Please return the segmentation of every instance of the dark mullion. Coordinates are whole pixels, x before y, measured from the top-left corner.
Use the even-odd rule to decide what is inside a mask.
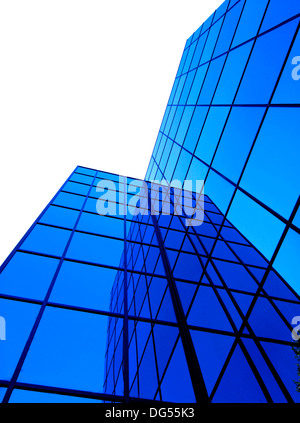
[[[187,324],[181,302],[173,276],[168,258],[164,247],[162,238],[157,221],[156,216],[152,214],[152,219],[160,248],[161,256],[166,274],[174,310],[177,320],[184,350],[196,399],[197,402],[204,403],[208,403],[208,396],[206,388],[192,340]]]

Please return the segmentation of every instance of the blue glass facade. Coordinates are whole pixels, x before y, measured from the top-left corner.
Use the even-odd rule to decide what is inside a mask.
[[[7,335],[0,346],[0,400],[7,402],[100,402],[159,401],[196,403],[284,403],[299,402],[299,394],[296,390],[297,367],[291,334],[293,316],[300,316],[299,259],[300,241],[299,180],[297,128],[299,108],[297,102],[299,87],[293,59],[298,55],[300,7],[295,1],[259,0],[226,1],[187,41],[144,182],[84,167],[77,167],[0,268],[0,315],[5,318]],[[201,196],[202,215],[198,225],[187,226],[185,215],[176,213],[176,189],[170,188],[170,213],[162,213],[166,204],[151,181],[204,180],[205,192]],[[104,197],[100,197],[99,185],[106,179],[112,182]],[[106,216],[98,212],[103,208],[110,211]],[[133,202],[138,191],[141,197],[138,203]],[[154,204],[157,213],[150,212],[149,207]]]

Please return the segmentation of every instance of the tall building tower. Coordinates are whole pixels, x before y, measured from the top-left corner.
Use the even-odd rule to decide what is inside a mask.
[[[297,365],[293,349],[296,324],[300,321],[299,253],[300,245],[299,179],[297,127],[299,115],[300,72],[298,78],[300,5],[291,0],[227,0],[187,41],[144,181],[79,166],[73,172],[0,268],[0,364],[0,399],[4,402],[93,402],[165,401],[177,403],[298,402],[300,394],[296,391]],[[174,179],[185,188],[188,181],[204,181],[204,190],[169,188]],[[179,207],[183,197],[191,207]],[[161,185],[151,181],[166,181]]]

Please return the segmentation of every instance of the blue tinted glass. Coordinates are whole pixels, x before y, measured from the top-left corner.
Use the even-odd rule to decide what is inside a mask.
[[[196,145],[203,125],[208,109],[208,107],[195,107],[194,111],[187,134],[186,135],[184,143],[184,147],[193,153]]]
[[[222,227],[221,234],[224,240],[229,241],[231,241],[241,243],[247,245],[249,244],[247,240],[235,229],[226,227]]]
[[[288,219],[299,194],[299,183],[300,175],[298,159],[300,155],[300,144],[298,141],[298,123],[300,119],[300,110],[296,108],[278,108],[269,110],[251,155],[240,185],[256,197]],[[282,140],[284,140],[284,149],[283,147]]]
[[[86,175],[94,176],[96,173],[96,171],[88,168],[84,168],[84,167],[79,166],[76,168],[76,172],[82,173]]]
[[[299,227],[297,228],[300,228],[300,208],[299,208],[293,220],[293,224]]]
[[[201,162],[196,158],[194,157],[191,162],[189,170],[187,176],[187,180],[204,180],[208,170],[208,167]]]
[[[82,213],[76,229],[79,230],[89,232],[116,237],[123,239],[124,237],[124,220],[122,219],[106,216],[101,216],[97,214],[86,213]]]
[[[191,69],[192,69],[198,66],[203,50],[207,37],[208,32],[206,32],[203,37],[202,35],[196,42],[197,45],[194,54],[191,64]]]
[[[224,19],[225,18],[223,18],[219,20],[219,21],[212,25],[209,32],[205,47],[201,59],[200,64],[204,63],[210,60],[212,56],[213,50],[214,50],[216,41],[219,34],[222,23]]]
[[[173,119],[170,130],[168,136],[173,139],[174,139],[176,132],[178,128],[178,124],[179,124],[181,118],[184,111],[184,106],[177,106],[176,108],[176,112]]]
[[[263,32],[296,15],[300,13],[299,2],[292,0],[286,0],[283,2],[280,0],[272,0],[269,5],[261,30]]]
[[[106,316],[48,307],[44,313],[26,358],[21,372],[18,381],[37,384],[102,392],[104,379],[104,365],[106,345],[106,337],[108,320]]]
[[[223,23],[219,38],[214,52],[213,57],[215,57],[229,50],[239,17],[245,0],[241,0],[238,4],[227,12]]]
[[[197,104],[208,105],[211,103],[219,78],[221,72],[225,61],[225,54],[211,61],[205,79]]]
[[[180,97],[184,86],[187,75],[188,74],[184,74],[184,75],[180,77],[180,81],[179,81],[176,93],[174,97],[173,104],[178,104],[179,102]]]
[[[278,28],[258,38],[251,56],[235,101],[238,104],[267,104],[270,99],[275,84],[277,80],[294,34],[298,22],[293,21],[288,24]]]
[[[59,394],[48,393],[44,392],[30,391],[18,389],[14,389],[10,398],[9,403],[99,403],[103,401],[90,398],[78,397],[74,396],[70,396]]]
[[[154,337],[157,359],[158,369],[160,378],[162,376],[168,361],[176,340],[178,336],[179,332],[178,328],[170,326],[159,325],[155,324],[153,332],[154,332]]]
[[[179,82],[179,78],[177,76],[176,79],[175,79],[169,99],[168,104],[172,104],[177,88]],[[169,110],[169,106],[168,106],[164,115],[161,125],[161,130],[163,130],[164,126],[165,125]]]
[[[299,81],[300,77],[299,67],[300,59],[299,55],[300,47],[300,37],[299,32],[294,43],[288,59],[276,90],[273,98],[271,103],[279,103],[281,104],[286,103],[291,104],[295,104],[299,103],[300,91],[300,85]]]
[[[265,11],[268,0],[252,1],[254,0],[247,0],[245,7],[243,11],[242,16],[237,29],[232,45],[233,47],[246,41],[250,39],[256,35],[259,28],[264,11]]]
[[[267,299],[259,297],[256,302],[250,316],[248,320],[249,323],[256,335],[261,337],[278,339],[287,341],[291,341],[291,330],[284,322]]]
[[[228,56],[222,73],[221,78],[219,83],[213,100],[213,104],[231,104],[233,101],[245,67],[253,43],[251,42],[231,51]]]
[[[103,310],[109,310],[110,302],[111,289],[116,278],[117,270],[71,262],[64,261],[54,285],[49,301],[73,305],[81,307],[93,308]]]
[[[222,213],[226,212],[234,191],[234,187],[230,184],[223,178],[211,170],[208,175],[205,185],[205,191],[207,195],[213,199],[218,207]],[[222,223],[221,221],[218,223]]]
[[[189,46],[186,44],[184,51],[182,55],[182,56],[178,69],[176,76],[176,77],[181,75],[182,74],[182,70],[186,60],[186,58],[188,54],[189,49],[187,47]]]
[[[196,351],[199,363],[204,379],[209,396],[210,395],[224,364],[233,343],[234,339],[233,337],[216,334],[202,331],[191,331],[192,337]]]
[[[195,42],[193,42],[190,46],[188,50],[188,54],[186,60],[186,61],[183,68],[183,73],[188,72],[195,50],[197,43]]]
[[[179,156],[174,173],[173,174],[172,179],[181,181],[182,182],[182,184],[185,179],[188,167],[190,162],[192,158],[191,154],[186,151],[182,149]]]
[[[181,119],[180,124],[177,131],[175,138],[175,141],[180,144],[182,145],[186,134],[187,129],[190,123],[191,118],[194,110],[194,107],[187,107],[189,106],[185,107],[184,112]]]
[[[17,251],[0,275],[0,290],[2,294],[6,294],[19,296],[27,298],[31,298],[43,300],[50,285],[59,261],[55,259],[23,253],[18,252]]]
[[[172,148],[170,152],[170,157],[167,157],[168,162],[164,171],[164,177],[169,181],[171,181],[173,172],[177,162],[181,149],[181,147],[174,143],[172,144]]]
[[[44,223],[68,228],[72,229],[74,226],[79,215],[79,212],[77,211],[55,206],[50,206],[46,211],[40,220],[41,223]]]
[[[179,295],[183,310],[185,314],[187,313],[193,299],[193,298],[197,285],[195,284],[184,282],[176,281],[176,285]]]
[[[213,23],[217,21],[220,17],[226,13],[228,6],[230,2],[230,0],[224,0],[216,10],[214,16]]]
[[[63,190],[72,193],[84,195],[88,195],[87,194],[89,190],[89,186],[87,185],[82,184],[74,182],[69,182],[69,181],[64,185]]]
[[[75,259],[107,265],[120,266],[120,261],[121,257],[124,247],[124,242],[120,240],[112,239],[94,235],[89,235],[81,233],[75,233],[73,237],[70,245],[66,255],[67,258]]]
[[[244,245],[233,243],[227,243],[230,247],[236,254],[245,264],[252,265],[256,266],[267,267],[267,263],[265,259],[261,256],[262,255],[251,246]]]
[[[295,383],[294,381],[298,379],[297,376],[297,362],[293,351],[290,345],[285,345],[273,343],[266,342],[262,342],[263,347],[279,375],[292,397],[297,404],[299,401],[299,394],[296,390]]]
[[[216,147],[219,140],[226,120],[229,112],[229,107],[211,107],[204,126],[200,139],[195,152],[195,155],[199,157],[206,162],[210,163],[214,153]]]
[[[283,223],[276,218],[262,207],[242,193],[238,191],[236,194],[228,214],[228,219],[242,232],[244,236],[260,250],[268,260],[270,260],[282,233],[284,228]]]
[[[188,324],[197,326],[229,331],[233,331],[231,325],[215,293],[214,292],[213,288],[209,287],[203,285],[199,288],[191,309],[187,319]]]
[[[166,142],[164,150],[160,161],[159,165],[162,171],[164,171],[167,161],[169,158],[169,154],[171,150],[173,143],[170,139],[167,139]]]
[[[263,108],[239,108],[233,108],[223,134],[214,159],[212,166],[230,179],[235,182],[238,180],[245,162],[262,119],[265,109]]]
[[[174,271],[174,277],[176,278],[193,281],[198,282],[201,276],[202,272],[202,267],[199,260],[196,255],[192,254],[185,253],[181,252],[179,256]]]
[[[22,242],[21,248],[30,251],[53,255],[59,256],[62,255],[67,243],[71,233],[71,231],[62,229],[55,228],[37,224],[30,233],[23,243]]]
[[[229,248],[225,242],[220,240],[217,240],[212,255],[215,258],[227,260],[230,260],[236,262],[238,261],[237,257],[234,254]]]
[[[164,321],[168,321],[176,323],[176,318],[169,290],[168,288],[163,298],[159,311],[157,315],[157,319],[160,320]]]
[[[0,305],[1,315],[5,320],[5,340],[0,339],[0,362],[2,363],[0,367],[0,378],[3,380],[9,380],[12,376],[19,359],[36,318],[40,307],[38,305],[15,301],[0,299]],[[3,330],[1,330],[1,335],[3,335]]]
[[[69,181],[78,182],[90,185],[92,183],[94,178],[90,176],[80,174],[76,173],[74,173],[69,179]]]
[[[215,403],[264,403],[266,400],[252,371],[240,347],[237,345],[215,394],[212,401]]]
[[[274,263],[274,267],[284,278],[299,295],[300,293],[300,265],[299,261],[300,243],[300,235],[293,230],[290,229],[287,234],[276,258]]]
[[[83,205],[85,198],[85,197],[79,195],[69,194],[71,193],[60,192],[53,202],[53,204],[69,207],[77,209],[81,209]]]
[[[200,66],[197,70],[189,96],[187,100],[187,104],[190,105],[195,105],[202,87],[204,79],[206,75],[208,64],[207,64]]]
[[[155,363],[155,359],[153,345],[152,336],[147,343],[146,349],[139,367],[140,395],[145,398],[154,399],[155,395],[158,385]]]
[[[181,95],[180,102],[181,104],[185,104],[189,95],[190,90],[193,82],[196,71],[197,70],[191,70],[188,74],[186,80],[184,88]]]
[[[290,288],[287,284],[283,282],[279,276],[272,270],[273,271],[270,271],[264,284],[264,290],[271,296],[278,297],[291,300],[297,300],[296,296],[294,294]]]
[[[0,387],[0,401],[1,403],[3,399],[7,389],[6,388]]]
[[[179,340],[168,367],[162,382],[161,387],[162,397],[163,401],[182,402],[190,403],[195,402],[194,394],[184,353],[182,345],[181,340]]]
[[[204,34],[211,25],[216,12],[213,12],[203,24],[202,34]]]

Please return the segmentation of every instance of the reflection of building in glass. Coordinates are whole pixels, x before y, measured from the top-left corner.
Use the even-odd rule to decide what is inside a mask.
[[[299,120],[298,103],[300,84],[292,75],[294,67],[292,60],[300,52],[299,35],[300,6],[293,1],[230,1],[225,2],[187,41],[146,175],[146,180],[205,180],[204,222],[197,226],[186,226],[184,217],[172,214],[136,215],[122,212],[125,190],[117,175],[80,167],[76,169],[1,267],[0,284],[0,313],[7,323],[6,340],[0,342],[0,387],[0,397],[4,402],[127,401],[132,399],[183,402],[300,402],[295,383],[297,367],[292,347],[292,318],[300,315],[299,280],[299,181],[297,124]],[[97,212],[98,184],[103,178],[117,182],[116,216],[100,216]]]

